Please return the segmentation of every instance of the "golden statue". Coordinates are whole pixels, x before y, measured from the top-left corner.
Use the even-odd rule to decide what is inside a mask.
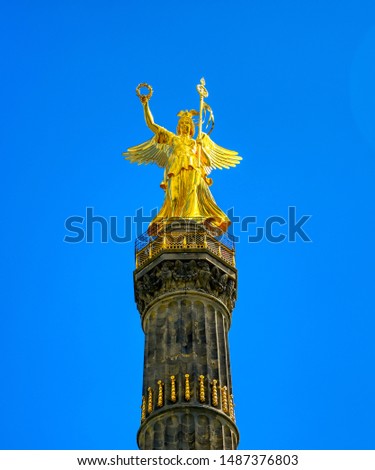
[[[151,139],[139,145],[130,148],[124,154],[131,163],[146,164],[155,163],[160,167],[164,168],[164,178],[160,186],[165,192],[164,203],[156,217],[151,223],[150,227],[157,227],[161,222],[173,218],[194,219],[215,227],[225,232],[231,222],[226,215],[217,205],[209,188],[212,183],[212,179],[208,177],[212,169],[219,169],[233,167],[242,159],[237,152],[226,149],[215,144],[209,137],[214,125],[212,109],[203,101],[208,95],[203,77],[197,88],[200,98],[200,110],[180,111],[176,135],[155,123],[148,103],[153,91],[150,85],[143,83],[137,87],[136,92],[144,108],[144,113],[146,124],[155,134]],[[203,113],[209,112],[210,116],[211,130],[207,133],[202,132]],[[195,129],[194,116],[199,116],[198,127],[198,137],[194,139]],[[148,88],[148,94],[141,94],[141,88]]]

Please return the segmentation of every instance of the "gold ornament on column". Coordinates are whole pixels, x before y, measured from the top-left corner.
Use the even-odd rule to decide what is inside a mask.
[[[189,374],[185,374],[185,399],[186,401],[190,401],[191,397],[190,386],[190,376]]]
[[[160,380],[159,379],[157,383],[158,385],[158,392],[157,407],[159,407],[159,408],[163,406],[163,382]]]
[[[221,387],[222,404],[222,408],[223,412],[228,413],[228,397],[227,386],[223,386],[225,387]]]
[[[152,413],[153,409],[153,391],[151,387],[148,387],[148,402],[147,411],[149,414]]]
[[[143,422],[146,418],[146,401],[145,396],[142,396],[141,414],[141,422]]]
[[[204,375],[200,375],[199,378],[199,398],[201,403],[204,403],[205,401],[205,392],[204,379]]]
[[[218,397],[217,382],[218,382],[215,378],[212,382],[212,405],[216,407],[217,405],[218,407]]]
[[[176,379],[174,375],[173,374],[170,378],[171,382],[171,391],[170,400],[174,403],[175,403],[177,399],[176,394]]]
[[[229,410],[230,418],[234,421],[235,421],[234,404],[233,398],[233,394],[230,395],[229,406]]]

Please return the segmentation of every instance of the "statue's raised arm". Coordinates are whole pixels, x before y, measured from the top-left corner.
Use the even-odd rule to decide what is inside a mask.
[[[144,115],[147,126],[156,134],[160,133],[161,128],[162,127],[156,124],[155,125],[154,119],[149,106],[148,101],[149,100],[141,100],[142,103],[144,108]]]
[[[171,151],[171,146],[174,134],[161,126],[157,125],[155,122],[148,103],[152,95],[153,91],[151,86],[145,83],[143,83],[137,86],[136,92],[144,108],[144,115],[146,123],[149,128],[155,135],[147,141],[139,145],[129,148],[127,152],[123,153],[126,159],[133,163],[144,164],[156,163],[160,167],[166,167]],[[146,88],[150,91],[147,95],[140,92],[141,88]]]

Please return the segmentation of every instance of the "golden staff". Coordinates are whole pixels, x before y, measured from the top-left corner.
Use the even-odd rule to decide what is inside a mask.
[[[205,81],[203,77],[202,77],[200,81],[200,84],[197,85],[197,90],[200,96],[199,120],[198,127],[198,142],[199,146],[198,150],[199,164],[200,167],[201,159],[201,145],[200,141],[202,133],[203,113],[203,106],[204,98],[208,98],[208,92],[206,88],[205,87]]]

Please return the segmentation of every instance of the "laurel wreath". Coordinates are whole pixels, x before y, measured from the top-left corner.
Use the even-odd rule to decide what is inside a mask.
[[[148,101],[151,97],[153,93],[153,89],[149,84],[145,83],[142,83],[138,85],[136,89],[136,93],[139,98],[143,97]],[[148,89],[148,93],[146,94],[141,93],[141,88],[146,88]]]

